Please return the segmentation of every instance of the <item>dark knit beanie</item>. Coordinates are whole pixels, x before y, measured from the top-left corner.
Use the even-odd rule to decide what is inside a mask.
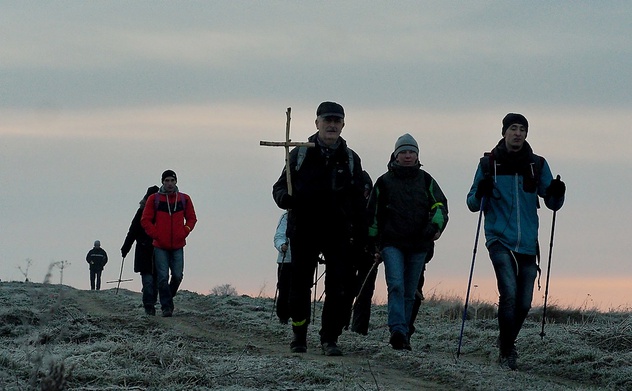
[[[177,182],[177,177],[175,172],[172,170],[167,170],[163,172],[161,178],[161,182],[165,182],[163,181],[168,177],[173,177]]]
[[[406,133],[398,138],[395,144],[394,153],[395,157],[401,152],[408,150],[412,151],[419,154],[419,150],[418,145],[416,141],[410,134]]]
[[[513,113],[509,113],[503,118],[502,122],[503,126],[502,127],[502,135],[504,135],[506,131],[511,125],[515,124],[519,124],[524,126],[526,131],[528,132],[528,122],[526,118],[521,114]]]

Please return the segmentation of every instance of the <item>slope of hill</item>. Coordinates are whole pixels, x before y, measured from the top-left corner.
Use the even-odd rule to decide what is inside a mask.
[[[388,344],[385,306],[374,306],[370,335],[362,336],[347,331],[339,338],[344,357],[324,357],[318,346],[319,305],[316,324],[310,327],[308,354],[290,354],[288,346],[292,331],[289,326],[279,324],[272,315],[272,299],[241,296],[214,296],[182,291],[175,297],[176,310],[173,318],[145,317],[140,302],[140,293],[124,290],[84,291],[65,286],[29,283],[3,282],[0,286],[0,390],[42,389],[51,390],[396,390],[555,390],[632,389],[632,336],[630,314],[607,315],[584,324],[548,325],[546,337],[541,342],[538,323],[529,320],[518,344],[520,370],[512,372],[501,368],[495,363],[496,320],[468,320],[461,357],[455,358],[460,322],[455,309],[449,310],[437,300],[424,303],[418,321],[418,331],[412,339],[413,351],[394,351]]]

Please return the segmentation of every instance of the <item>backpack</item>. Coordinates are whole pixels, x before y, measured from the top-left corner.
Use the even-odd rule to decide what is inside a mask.
[[[300,146],[298,150],[297,162],[296,167],[296,171],[299,171],[305,158],[307,151],[308,147],[304,146]],[[350,148],[347,147],[348,159],[348,163],[351,175],[353,176],[354,165],[353,152]]]

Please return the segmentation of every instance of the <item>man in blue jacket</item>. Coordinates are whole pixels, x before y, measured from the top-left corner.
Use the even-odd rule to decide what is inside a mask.
[[[542,197],[547,208],[557,211],[563,206],[565,191],[565,185],[559,178],[553,179],[550,169],[545,159],[535,154],[526,139],[528,131],[528,121],[522,114],[508,113],[502,121],[502,138],[490,153],[481,158],[470,190],[467,196],[467,206],[473,212],[479,212],[482,206],[485,220],[486,245],[495,271],[499,294],[498,322],[499,326],[499,360],[500,364],[513,370],[517,369],[517,353],[515,341],[531,306],[534,284],[538,271],[537,257],[538,253],[538,217],[539,197]]]

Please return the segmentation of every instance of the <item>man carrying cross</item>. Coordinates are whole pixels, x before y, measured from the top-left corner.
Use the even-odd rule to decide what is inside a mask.
[[[290,293],[290,313],[294,335],[290,348],[293,353],[303,353],[307,351],[307,330],[310,319],[311,288],[319,254],[323,253],[326,268],[325,287],[326,296],[323,308],[320,340],[324,355],[339,356],[342,352],[337,345],[338,339],[349,318],[351,300],[348,296],[353,294],[350,283],[353,279],[351,244],[365,243],[366,239],[365,204],[361,162],[359,156],[348,147],[340,135],[344,125],[345,112],[342,106],[334,102],[323,102],[317,108],[315,124],[318,132],[309,137],[309,141],[315,144],[314,149],[303,146],[295,148],[290,152],[286,167],[273,187],[273,198],[280,208],[289,210],[287,235],[292,247],[292,271]]]

